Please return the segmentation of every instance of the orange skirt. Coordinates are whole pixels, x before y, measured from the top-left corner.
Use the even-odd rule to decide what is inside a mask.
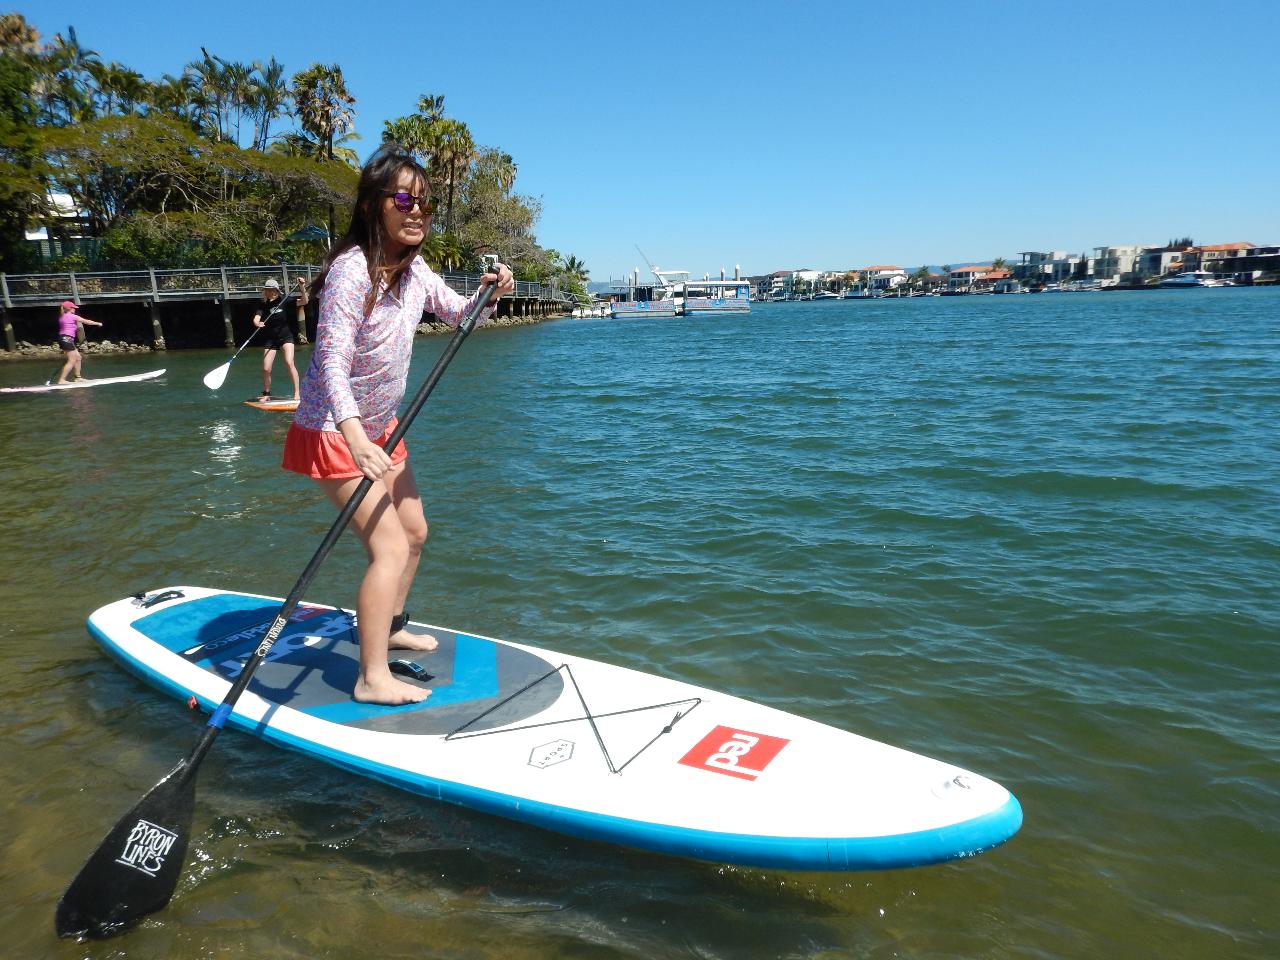
[[[304,428],[293,422],[289,429],[285,441],[282,465],[284,469],[317,479],[348,479],[363,476],[363,473],[355,463],[344,438],[339,432]],[[402,439],[391,454],[392,465],[399,464],[408,458],[407,449]],[[376,443],[384,444],[395,428],[398,421],[394,417]]]

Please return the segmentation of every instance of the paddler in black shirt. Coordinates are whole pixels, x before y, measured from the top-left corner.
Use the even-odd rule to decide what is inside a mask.
[[[292,381],[294,401],[299,399],[299,376],[294,361],[294,354],[296,341],[293,323],[288,314],[292,297],[282,297],[279,283],[272,277],[263,283],[262,298],[257,306],[252,322],[256,327],[265,328],[266,339],[264,345],[262,401],[271,399],[271,374],[277,350],[282,351],[285,363]],[[304,278],[297,278],[298,292],[296,299],[296,308],[300,314],[308,301]]]

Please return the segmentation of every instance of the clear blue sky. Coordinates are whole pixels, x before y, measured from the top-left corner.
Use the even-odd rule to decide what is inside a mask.
[[[542,198],[539,242],[583,258],[597,281],[643,266],[636,243],[661,267],[713,273],[739,263],[748,275],[793,268],[842,269],[874,264],[956,264],[1033,250],[1081,251],[1105,244],[1157,243],[1188,234],[1200,242],[1280,243],[1280,1],[1041,4],[1018,2],[839,3],[493,2],[487,4],[226,2],[198,7],[131,0],[24,0],[14,6],[48,38],[71,23],[85,45],[154,79],[199,57],[199,47],[232,60],[280,59],[291,74],[315,62],[340,63],[357,103],[361,155],[375,147],[385,119],[411,113],[420,93],[444,94],[447,112],[469,124],[478,143],[501,147],[519,163],[518,191]]]

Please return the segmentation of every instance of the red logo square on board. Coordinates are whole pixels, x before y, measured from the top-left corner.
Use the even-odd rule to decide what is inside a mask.
[[[717,726],[693,747],[678,763],[751,781],[756,779],[790,740],[721,726]]]

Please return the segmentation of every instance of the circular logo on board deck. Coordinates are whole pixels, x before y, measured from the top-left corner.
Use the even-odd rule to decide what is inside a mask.
[[[574,743],[565,739],[561,739],[535,747],[531,752],[528,763],[532,766],[543,769],[571,759],[574,747]]]

